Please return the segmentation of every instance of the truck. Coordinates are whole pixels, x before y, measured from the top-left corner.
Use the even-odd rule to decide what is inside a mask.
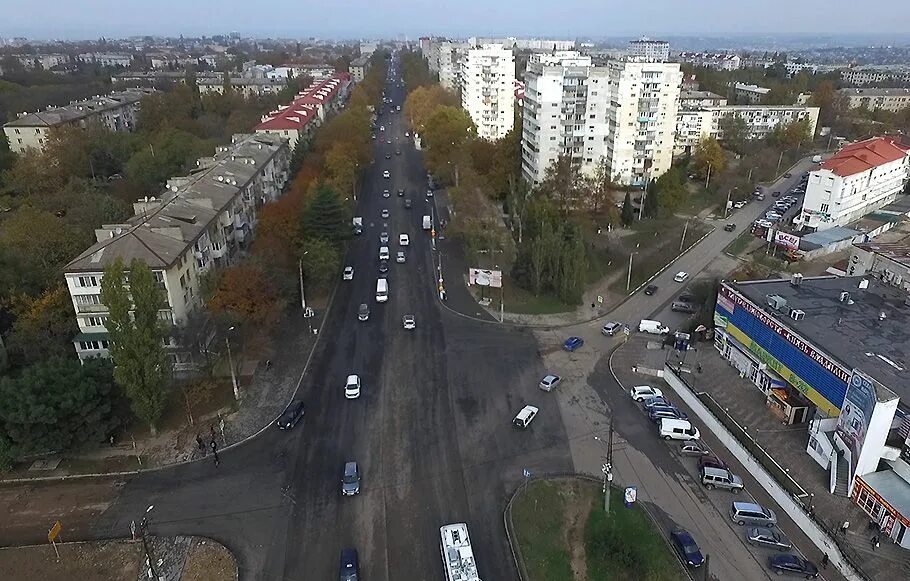
[[[424,215],[422,221],[424,231],[425,230],[430,230],[432,227],[432,223],[430,215]]]
[[[661,321],[641,319],[639,326],[639,332],[660,335],[669,333],[669,328],[660,322]]]

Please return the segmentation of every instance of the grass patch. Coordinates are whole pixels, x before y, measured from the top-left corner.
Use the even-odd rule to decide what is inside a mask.
[[[554,296],[547,294],[535,295],[531,292],[517,286],[508,276],[504,274],[504,300],[505,310],[511,313],[539,315],[561,313],[574,311],[576,307],[562,302]],[[494,291],[490,296],[497,307],[499,298],[498,292]]]
[[[645,579],[651,581],[677,580],[684,577],[677,561],[646,513],[637,506],[632,509],[624,508],[621,490],[615,490],[611,496],[611,513],[609,519],[603,512],[601,488],[596,482],[578,480],[534,481],[513,505],[512,516],[516,538],[524,561],[529,581],[612,581],[618,579]]]
[[[744,231],[725,248],[725,252],[734,256],[738,256],[744,252],[754,237],[751,233],[752,232]]]

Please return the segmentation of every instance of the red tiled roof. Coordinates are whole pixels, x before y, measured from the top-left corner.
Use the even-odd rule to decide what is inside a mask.
[[[262,122],[253,129],[257,131],[270,130],[300,130],[318,115],[318,106],[331,101],[338,92],[341,87],[349,81],[350,75],[345,72],[337,72],[330,78],[312,82],[310,86],[300,92],[290,104],[268,114],[262,117]]]
[[[849,145],[844,147],[833,156],[821,164],[821,168],[829,170],[839,176],[844,177],[864,172],[872,168],[907,157],[910,147],[904,145],[889,137],[876,137]]]

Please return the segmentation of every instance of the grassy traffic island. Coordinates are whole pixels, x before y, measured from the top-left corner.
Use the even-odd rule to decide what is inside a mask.
[[[611,513],[608,518],[603,511],[602,486],[593,481],[578,479],[531,481],[526,491],[518,495],[511,508],[514,541],[518,546],[528,581],[601,581],[621,579],[636,579],[652,581],[678,580],[686,578],[677,560],[647,514],[638,505],[628,510],[624,505],[621,490],[615,490],[611,497]]]

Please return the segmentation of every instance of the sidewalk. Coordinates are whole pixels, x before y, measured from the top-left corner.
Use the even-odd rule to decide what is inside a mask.
[[[211,433],[214,429],[219,453],[253,436],[269,426],[283,411],[295,393],[319,335],[310,333],[307,323],[295,312],[284,318],[271,337],[283,338],[280,344],[274,343],[272,349],[260,359],[246,359],[237,364],[240,368],[241,400],[237,408],[224,407],[214,412],[195,418],[195,426],[183,422],[179,428],[160,432],[156,436],[136,439],[134,449],[132,440],[123,440],[110,447],[105,445],[87,452],[45,458],[46,469],[29,469],[29,464],[3,474],[2,482],[52,479],[123,472],[130,473],[196,460],[211,455]],[[318,308],[310,322],[314,330],[320,329],[327,308]],[[198,448],[195,438],[199,433],[206,447],[205,454]],[[264,361],[268,357],[272,362],[271,370],[266,370]],[[224,420],[224,433],[220,430],[219,412]]]

